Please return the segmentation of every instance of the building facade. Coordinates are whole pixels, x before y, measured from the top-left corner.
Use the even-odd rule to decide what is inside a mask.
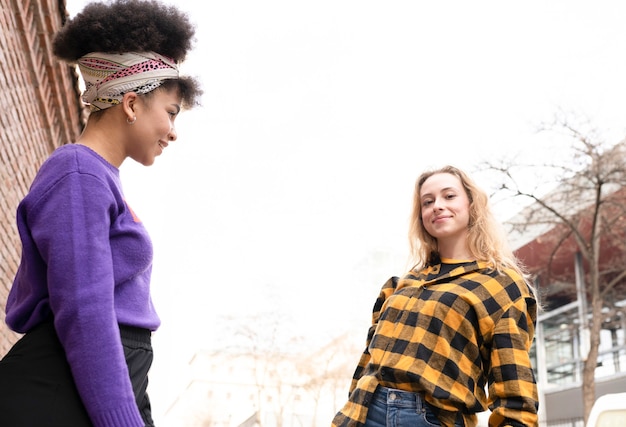
[[[80,97],[76,69],[54,59],[51,50],[51,41],[54,34],[68,18],[64,0],[0,0],[0,94],[0,357],[5,354],[18,337],[7,328],[4,322],[6,298],[19,262],[21,247],[15,223],[15,213],[18,203],[25,194],[40,165],[56,147],[75,140],[82,129],[84,112]]]
[[[576,224],[583,239],[577,241],[570,229],[557,222],[537,221],[541,225],[526,227],[525,239],[517,240],[516,253],[533,274],[538,294],[544,310],[539,314],[533,353],[540,395],[540,419],[542,427],[584,427],[583,382],[583,365],[589,354],[592,293],[590,283],[590,263],[582,254],[580,246],[584,238],[590,239],[592,223],[600,222],[598,246],[599,286],[602,308],[600,321],[599,348],[595,372],[595,398],[606,394],[626,391],[626,279],[626,207],[626,187],[610,183],[601,191],[592,190],[590,197],[574,197],[561,189],[557,191],[564,197],[559,209],[571,218],[570,224]],[[609,155],[618,158],[618,174],[625,174],[626,162],[622,142]],[[523,210],[512,221],[517,223],[530,222],[534,214]],[[595,217],[595,205],[602,205],[602,211]],[[593,194],[600,194],[601,199],[594,200]],[[560,200],[553,201],[552,206],[559,206]],[[576,183],[576,189],[585,187]]]

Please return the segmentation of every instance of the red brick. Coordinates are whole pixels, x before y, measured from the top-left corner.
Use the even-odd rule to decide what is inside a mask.
[[[0,358],[4,355],[19,336],[9,330],[4,322],[6,298],[19,262],[21,247],[15,225],[15,210],[20,200],[26,192],[39,166],[55,148],[78,137],[82,128],[82,106],[76,80],[77,75],[74,69],[51,56],[51,41],[55,31],[59,29],[66,18],[65,2],[48,0],[28,1],[0,0],[0,63],[4,64],[0,69]]]

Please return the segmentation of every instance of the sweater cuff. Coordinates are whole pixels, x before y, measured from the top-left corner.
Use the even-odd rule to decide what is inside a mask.
[[[113,411],[105,412],[94,415],[92,421],[95,427],[117,427],[121,426],[130,427],[144,427],[145,423],[141,417],[137,406],[133,403],[120,407]]]

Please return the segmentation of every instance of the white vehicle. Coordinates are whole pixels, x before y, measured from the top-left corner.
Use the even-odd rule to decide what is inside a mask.
[[[590,413],[586,427],[626,427],[626,393],[613,393],[604,395],[598,398],[594,404]]]

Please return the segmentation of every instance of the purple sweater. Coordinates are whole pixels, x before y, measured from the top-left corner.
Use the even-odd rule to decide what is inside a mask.
[[[118,323],[155,330],[161,323],[151,301],[150,280],[153,253],[150,239],[144,227],[125,201],[117,169],[86,146],[72,144],[59,147],[41,167],[27,195],[17,209],[17,224],[22,243],[22,258],[6,305],[6,322],[15,331],[25,333],[52,315],[59,338],[63,346],[82,400],[95,427],[131,426],[144,426],[135,401],[121,342]]]

